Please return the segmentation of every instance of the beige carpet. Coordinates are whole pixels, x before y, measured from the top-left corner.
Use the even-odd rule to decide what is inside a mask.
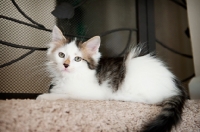
[[[47,101],[43,100],[38,101],[34,100],[0,100],[0,132],[60,132],[114,132],[118,131],[119,132],[126,131],[131,132],[135,132],[139,130],[145,122],[157,115],[159,112],[161,107],[152,105],[148,105],[137,103],[129,102],[107,101],[87,101],[67,100]],[[191,100],[186,103],[183,115],[183,120],[180,125],[173,129],[173,132],[200,132],[200,100],[197,101]]]

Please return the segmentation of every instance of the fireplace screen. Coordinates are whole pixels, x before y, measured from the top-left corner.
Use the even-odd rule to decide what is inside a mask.
[[[55,24],[63,31],[65,35],[78,37],[84,40],[96,35],[101,35],[102,42],[100,50],[104,56],[121,56],[126,49],[127,46],[131,44],[136,44],[136,19],[135,0],[126,0],[126,3],[122,0],[62,0],[52,1],[46,0],[38,1],[28,0],[24,1],[20,0],[4,0],[0,2],[1,7],[0,10],[0,64],[0,85],[1,83],[0,93],[43,93],[47,92],[50,84],[50,79],[47,72],[45,72],[46,50],[46,46],[51,39],[51,30]]]

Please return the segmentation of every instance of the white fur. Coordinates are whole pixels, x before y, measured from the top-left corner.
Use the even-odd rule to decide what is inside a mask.
[[[117,92],[113,94],[113,99],[118,100],[128,101],[141,102],[150,104],[154,104],[162,102],[165,99],[178,94],[178,92],[176,87],[172,80],[173,77],[174,79],[174,76],[165,66],[161,61],[149,55],[148,55],[136,58],[133,59],[129,57],[126,63],[126,66],[127,70],[124,82],[121,87]],[[136,52],[132,52],[133,55]]]
[[[175,95],[180,94],[172,80],[174,76],[166,67],[160,60],[149,55],[134,58],[134,56],[137,56],[140,50],[133,49],[129,55],[126,62],[126,71],[125,78],[123,82],[118,91],[112,93],[112,89],[108,87],[108,82],[106,81],[99,85],[97,79],[95,75],[95,70],[89,69],[87,63],[83,60],[79,62],[74,61],[74,57],[78,56],[82,57],[82,54],[74,42],[69,43],[64,46],[51,53],[53,46],[51,44],[47,54],[50,60],[47,64],[48,69],[51,74],[51,77],[53,77],[52,83],[55,85],[50,94],[45,94],[41,95],[36,99],[50,99],[71,98],[76,99],[99,100],[117,100],[128,101],[141,102],[150,104],[154,104],[162,102],[165,99]],[[66,69],[63,65],[64,61],[68,58],[70,58],[70,66]],[[98,51],[97,53],[92,56],[97,62],[101,56]],[[65,58],[60,58],[58,55],[59,51],[65,53]],[[96,37],[95,39],[99,39],[94,42],[98,42],[100,46],[100,39],[101,38]],[[56,34],[53,35],[56,36]]]

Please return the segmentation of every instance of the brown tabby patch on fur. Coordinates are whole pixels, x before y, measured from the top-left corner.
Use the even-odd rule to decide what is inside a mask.
[[[87,63],[89,68],[91,69],[95,69],[97,65],[97,64],[94,60],[89,53],[89,51],[85,48],[86,44],[84,43],[82,44],[81,42],[78,44],[83,56],[83,59],[86,60]]]
[[[70,41],[64,37],[63,38],[63,39],[59,41],[51,42],[54,43],[55,46],[53,50],[51,51],[54,52],[59,48],[65,45],[66,43],[67,45]]]
[[[115,58],[101,58],[99,62],[99,64],[97,68],[97,72],[96,75],[98,79],[99,83],[100,84],[102,84],[105,80],[109,81],[108,84],[109,84],[113,91],[117,91],[122,83],[125,77],[126,72],[125,61],[126,57],[125,59],[122,57],[119,57]]]

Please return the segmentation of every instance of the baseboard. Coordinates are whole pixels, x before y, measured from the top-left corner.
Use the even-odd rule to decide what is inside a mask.
[[[0,93],[0,98],[1,100],[12,99],[36,99],[36,97],[40,94],[42,93]]]

